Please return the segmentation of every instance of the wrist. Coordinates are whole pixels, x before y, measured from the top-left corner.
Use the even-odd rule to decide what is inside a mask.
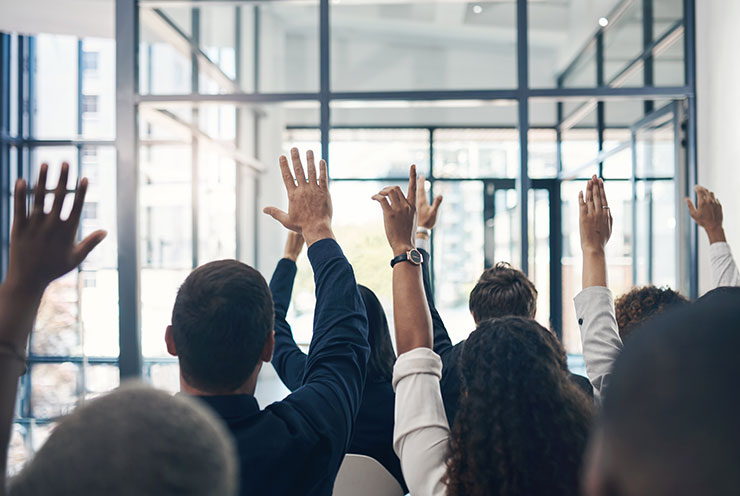
[[[417,239],[429,240],[430,239],[430,235],[428,233],[420,231],[417,231],[416,236]]]
[[[582,246],[582,252],[584,257],[605,257],[605,248],[597,246]]]
[[[307,226],[302,228],[302,234],[306,243],[306,247],[310,247],[314,243],[323,239],[334,239],[334,234],[332,230],[330,222],[323,222]]]
[[[726,242],[726,238],[724,230],[721,226],[717,227],[713,227],[705,228],[705,230],[709,239],[710,245],[718,242]]]
[[[296,263],[298,256],[297,254],[285,253],[283,257],[283,259],[286,259]]]
[[[417,248],[412,244],[408,243],[409,244],[401,244],[393,245],[391,246],[393,253],[394,258],[400,255],[407,253],[412,250]]]
[[[29,278],[25,278],[18,276],[10,269],[5,279],[0,287],[0,291],[3,297],[32,302],[40,301],[48,284],[35,283]]]

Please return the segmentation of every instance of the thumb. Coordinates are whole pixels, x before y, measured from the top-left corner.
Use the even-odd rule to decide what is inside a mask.
[[[97,246],[104,240],[108,233],[104,230],[99,230],[90,234],[77,245],[73,253],[74,261],[76,266],[81,264],[93,249]]]
[[[290,219],[289,214],[275,207],[267,207],[263,209],[263,213],[269,215],[273,218],[279,222],[285,227],[289,229]]]
[[[443,200],[443,196],[441,194],[434,199],[432,208],[435,210],[437,210],[441,204]]]

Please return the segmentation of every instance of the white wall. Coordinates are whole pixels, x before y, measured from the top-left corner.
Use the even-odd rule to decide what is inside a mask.
[[[738,190],[740,186],[740,65],[737,60],[740,47],[740,2],[733,0],[697,0],[697,44],[698,170],[700,183],[716,192],[722,203],[725,217],[725,226],[729,242],[735,249],[736,255],[740,255],[740,197]],[[707,240],[704,233],[700,231],[700,293],[711,289],[711,282]]]

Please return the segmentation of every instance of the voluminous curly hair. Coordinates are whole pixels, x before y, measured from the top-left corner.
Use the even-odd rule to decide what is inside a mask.
[[[460,360],[460,370],[463,387],[460,409],[453,428],[445,481],[450,496],[575,495],[579,493],[580,470],[593,415],[593,405],[586,396],[569,378],[565,351],[555,336],[533,320],[517,317],[509,317],[482,322],[465,342]]]
[[[691,302],[679,293],[667,287],[658,287],[650,285],[633,289],[629,292],[619,297],[615,302],[616,317],[622,342],[626,341],[634,330],[647,320],[670,309],[687,305]]]

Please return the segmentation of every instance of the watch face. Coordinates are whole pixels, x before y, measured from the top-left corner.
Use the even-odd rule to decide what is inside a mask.
[[[420,252],[416,250],[412,250],[408,252],[408,257],[411,262],[417,265],[418,265],[422,264],[423,258],[422,260],[422,256]]]

